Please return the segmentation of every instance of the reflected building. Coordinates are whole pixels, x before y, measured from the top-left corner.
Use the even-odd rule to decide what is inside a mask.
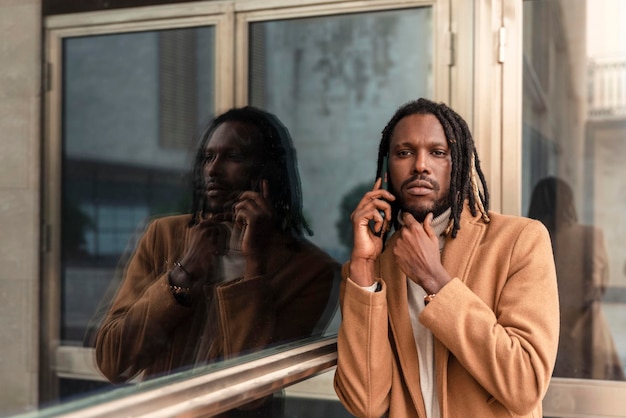
[[[592,27],[613,22],[603,14],[616,4],[609,2],[592,6],[585,0],[549,1],[524,2],[523,77],[523,128],[522,213],[529,214],[532,190],[540,180],[549,176],[555,176],[567,182],[571,188],[580,223],[594,226],[603,232],[608,285],[603,293],[600,303],[622,364],[626,364],[626,341],[622,318],[626,295],[626,256],[623,251],[623,241],[626,231],[621,221],[626,207],[623,161],[626,156],[626,120],[625,116],[626,90],[626,58],[617,56],[606,57],[605,52],[599,51]],[[623,42],[616,30],[614,39],[598,38],[607,49],[612,45],[619,49]],[[565,328],[562,333],[571,332]]]
[[[120,257],[133,249],[132,237],[144,228],[149,218],[161,214],[185,213],[191,203],[188,174],[195,139],[213,114],[214,27],[195,28],[79,37],[66,41],[64,60],[64,106],[62,160],[62,251],[63,300],[61,339],[67,341],[82,341],[97,302],[109,287]]]

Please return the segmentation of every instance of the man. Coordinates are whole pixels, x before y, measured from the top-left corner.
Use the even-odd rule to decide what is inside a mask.
[[[372,191],[366,193],[351,216],[354,233],[354,245],[350,260],[344,267],[341,297],[342,319],[338,339],[338,362],[335,378],[335,389],[342,402],[351,413],[359,417],[462,417],[541,417],[541,402],[549,382],[557,351],[559,318],[555,270],[548,233],[540,222],[489,212],[487,189],[471,135],[464,120],[446,105],[420,99],[400,107],[383,130],[378,159],[379,171],[384,156],[388,155],[390,190],[384,191],[378,178]],[[396,231],[385,243],[383,238],[391,222]]]
[[[287,130],[273,115],[252,107],[229,110],[214,120],[203,136],[195,161],[193,184],[194,194],[191,214],[163,217],[152,222],[141,239],[126,269],[122,285],[96,336],[96,360],[101,371],[111,382],[124,382],[139,374],[149,377],[169,373],[178,369],[231,357],[272,345],[310,336],[321,332],[333,313],[334,304],[330,297],[334,279],[339,273],[338,263],[302,236],[310,231],[302,213],[302,201],[295,156]]]

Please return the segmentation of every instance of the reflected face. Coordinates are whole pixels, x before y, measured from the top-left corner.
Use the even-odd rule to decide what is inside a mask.
[[[449,195],[452,163],[449,146],[442,127],[437,118],[430,114],[414,114],[405,117],[398,122],[392,134],[390,142],[389,167],[391,185],[402,210],[411,213],[418,221],[423,222],[426,215],[430,212],[437,216],[444,212],[450,205]]]
[[[238,121],[228,121],[219,125],[212,134],[204,150],[204,177],[206,188],[206,200],[209,213],[222,213],[229,210],[239,194],[252,188],[256,182],[255,175],[258,164],[258,152],[254,145],[254,138],[256,131],[253,126]]]

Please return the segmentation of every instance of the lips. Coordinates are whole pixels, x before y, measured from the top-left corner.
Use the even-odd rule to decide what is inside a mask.
[[[425,195],[433,192],[436,188],[432,183],[426,180],[416,180],[412,181],[405,185],[405,189],[409,194],[417,196]]]
[[[226,187],[218,183],[208,183],[206,189],[207,196],[211,197],[227,192],[228,190]]]

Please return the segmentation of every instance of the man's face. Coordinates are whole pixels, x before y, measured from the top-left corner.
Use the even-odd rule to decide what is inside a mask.
[[[431,114],[412,114],[400,120],[393,131],[390,142],[389,167],[391,185],[402,210],[410,213],[421,223],[430,211],[436,216],[444,212],[450,205],[449,195],[452,163],[449,147],[442,126],[436,117]]]
[[[209,213],[221,213],[228,211],[236,199],[243,191],[250,190],[256,182],[255,176],[257,163],[255,148],[253,142],[254,127],[240,122],[228,121],[219,125],[212,134],[205,148],[204,161],[204,176],[206,188],[206,199]]]

